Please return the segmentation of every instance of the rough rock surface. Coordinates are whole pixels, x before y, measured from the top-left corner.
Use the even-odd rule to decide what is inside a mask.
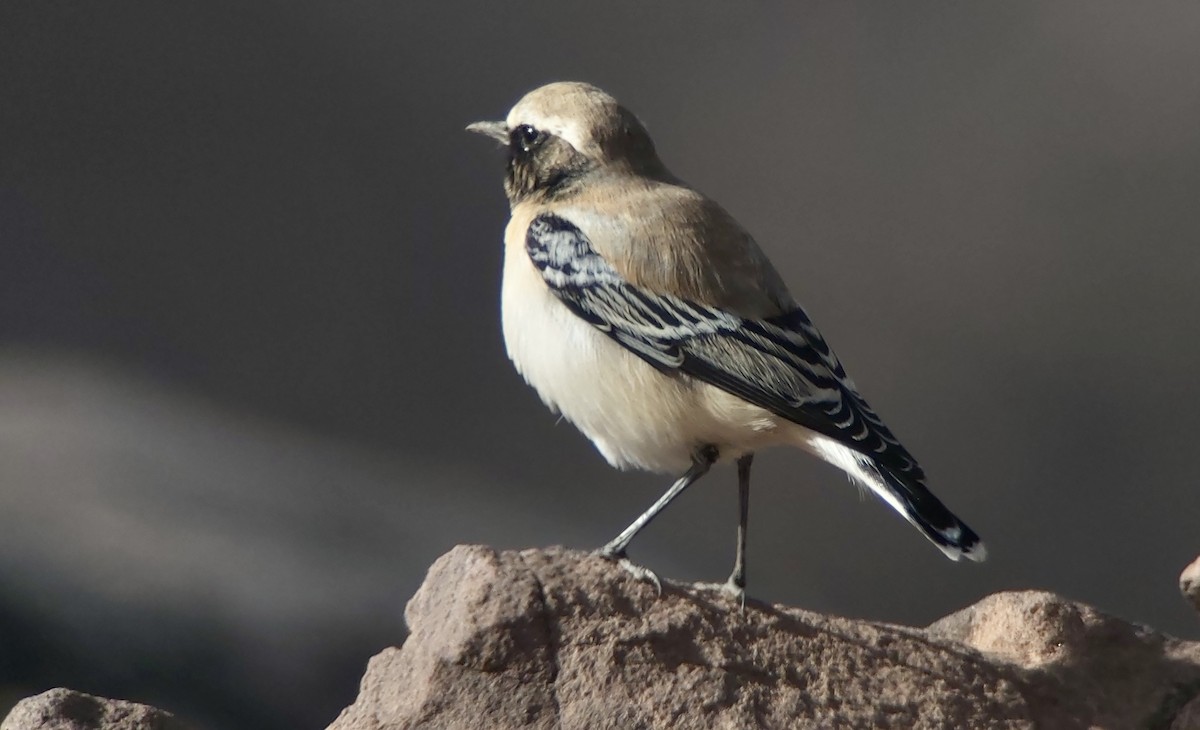
[[[188,730],[186,726],[167,712],[145,705],[119,700],[106,699],[59,687],[22,700],[13,709],[0,726],[0,730]]]
[[[1200,643],[1181,641],[1044,592],[999,593],[923,629],[852,620],[750,601],[744,611],[716,590],[666,583],[662,597],[606,560],[562,549],[498,552],[485,547],[457,547],[437,561],[405,612],[412,633],[402,647],[387,649],[371,660],[356,702],[341,713],[329,730],[392,730],[412,728],[1019,728],[1200,730]]]

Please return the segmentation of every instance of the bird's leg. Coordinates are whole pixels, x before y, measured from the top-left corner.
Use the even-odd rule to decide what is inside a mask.
[[[625,569],[636,577],[653,583],[661,594],[661,583],[656,575],[650,570],[633,564],[626,556],[626,550],[632,539],[680,494],[685,489],[705,474],[717,459],[719,454],[716,448],[710,445],[701,448],[693,455],[693,464],[662,496],[615,538],[597,551],[603,557],[618,560]]]
[[[693,458],[693,464],[662,496],[615,538],[600,549],[599,553],[607,557],[623,557],[626,549],[631,540],[680,494],[685,489],[705,474],[718,457],[717,448],[710,446],[705,446],[697,451]]]
[[[739,505],[739,521],[737,531],[737,537],[734,569],[725,585],[725,591],[740,601],[743,611],[745,606],[746,564],[746,549],[749,503],[750,471],[754,454],[750,453],[743,456],[737,460]]]

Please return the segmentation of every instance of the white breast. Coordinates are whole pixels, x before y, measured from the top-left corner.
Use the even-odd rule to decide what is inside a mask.
[[[546,286],[521,245],[508,245],[505,254],[502,306],[503,331],[507,352],[520,373],[551,409],[559,412],[585,434],[614,467],[677,473],[687,468],[697,447],[710,444],[718,447],[723,461],[779,440],[775,418],[765,411],[709,386],[684,377],[662,374],[571,312]]]

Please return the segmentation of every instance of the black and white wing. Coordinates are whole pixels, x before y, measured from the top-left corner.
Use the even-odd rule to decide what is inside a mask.
[[[922,480],[921,468],[853,387],[840,362],[802,309],[767,319],[750,319],[673,296],[648,292],[625,281],[593,248],[580,229],[562,217],[546,214],[534,219],[526,235],[527,252],[549,287],[573,312],[658,369],[683,373],[740,397],[775,414],[839,442],[908,479]]]
[[[751,319],[677,297],[647,291],[629,283],[597,253],[579,228],[559,216],[545,214],[534,219],[526,234],[527,253],[553,293],[577,315],[659,370],[685,374],[721,389],[833,440],[852,455],[848,464],[840,457],[836,460],[891,505],[952,559],[984,560],[987,551],[976,534],[944,506],[924,484],[924,472],[856,390],[839,361],[801,308],[767,319]]]

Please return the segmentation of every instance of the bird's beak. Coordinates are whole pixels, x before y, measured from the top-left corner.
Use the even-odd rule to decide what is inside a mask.
[[[468,125],[465,130],[485,135],[505,144],[509,142],[509,134],[506,122],[500,121],[486,121],[482,122],[476,122]]]

